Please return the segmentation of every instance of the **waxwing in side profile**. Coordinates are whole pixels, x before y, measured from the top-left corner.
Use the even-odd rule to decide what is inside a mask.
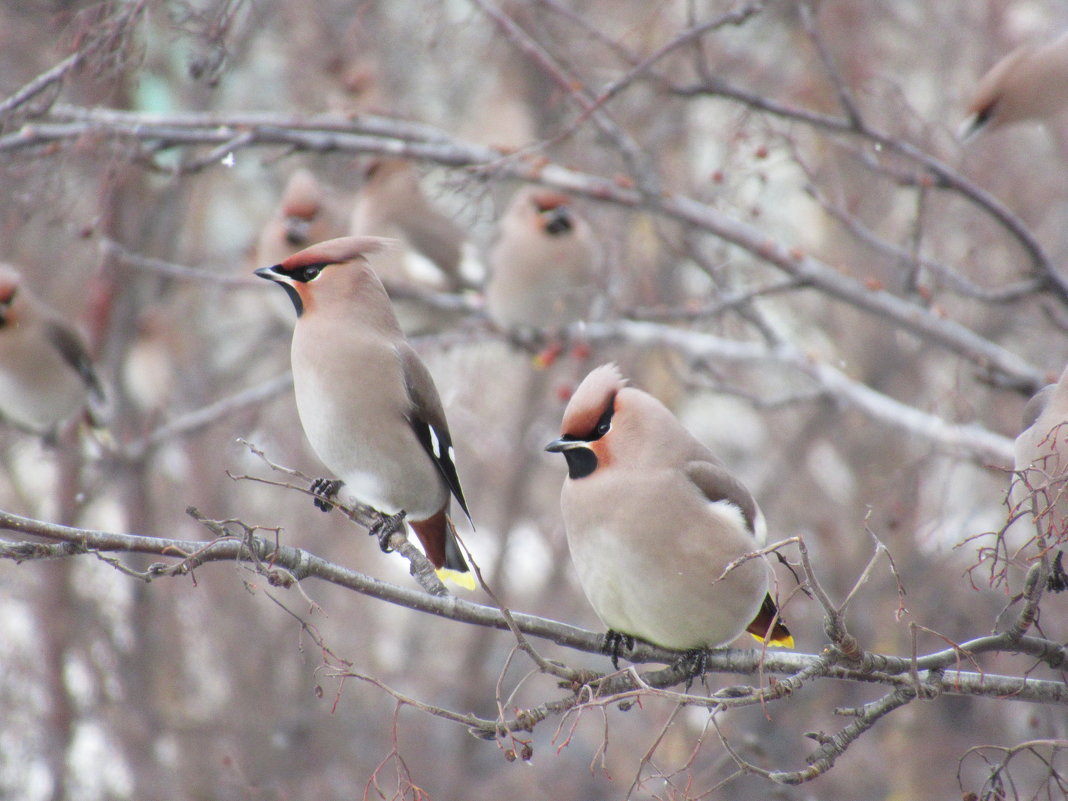
[[[83,409],[90,395],[103,401],[103,391],[81,336],[54,311],[33,295],[18,271],[9,264],[0,264],[0,415],[15,425],[37,434],[51,434],[57,426]]]
[[[276,282],[287,292],[298,314],[290,349],[297,407],[305,434],[320,459],[341,481],[329,483],[328,494],[341,490],[347,496],[391,515],[403,510],[434,567],[465,586],[474,585],[448,516],[451,495],[468,512],[454,463],[452,443],[442,404],[429,371],[403,335],[383,285],[373,269],[374,261],[396,243],[376,237],[343,237],[316,244],[274,265],[257,270],[256,275]]]

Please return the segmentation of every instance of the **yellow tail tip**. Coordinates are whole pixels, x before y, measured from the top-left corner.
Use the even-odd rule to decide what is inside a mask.
[[[767,645],[774,647],[793,648],[795,643],[792,635],[785,635],[787,636],[773,637],[767,640]],[[751,632],[746,632],[761,644],[765,643],[765,638]]]
[[[437,576],[444,582],[449,582],[468,590],[475,590],[477,586],[473,572],[467,571],[460,571],[449,568],[440,568],[435,571]]]

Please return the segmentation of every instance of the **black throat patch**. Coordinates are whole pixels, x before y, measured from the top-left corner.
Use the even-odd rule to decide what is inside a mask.
[[[297,290],[290,284],[282,282],[278,282],[279,284],[286,292],[293,304],[298,318],[302,316],[304,309],[303,303]]]
[[[574,479],[581,479],[593,473],[598,465],[598,459],[593,450],[587,447],[577,447],[562,451],[568,466],[569,478]]]

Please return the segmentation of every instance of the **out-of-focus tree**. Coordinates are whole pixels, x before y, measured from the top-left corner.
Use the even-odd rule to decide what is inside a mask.
[[[0,5],[0,221],[5,253],[38,295],[83,329],[108,394],[103,429],[74,419],[45,441],[10,426],[0,431],[0,719],[0,795],[30,799],[279,798],[1040,798],[1064,796],[1068,734],[1062,522],[1029,502],[1006,502],[1022,404],[1068,361],[1068,283],[1064,131],[1034,123],[987,132],[964,147],[954,136],[980,74],[1016,45],[1068,27],[1065,12],[1052,2],[974,3],[478,0],[301,3],[289,0],[72,1]],[[465,258],[449,281],[390,286],[396,297],[441,325],[412,339],[442,391],[476,528],[460,531],[485,585],[458,598],[430,594],[344,515],[317,513],[298,474],[322,470],[300,432],[288,374],[289,317],[276,313],[281,293],[250,276],[269,225],[278,246],[342,232],[363,183],[382,159],[411,162],[424,200],[465,233]],[[777,547],[775,593],[797,640],[798,652],[718,650],[692,685],[674,654],[641,644],[617,672],[600,653],[599,626],[572,574],[557,504],[564,466],[541,449],[557,432],[566,396],[591,367],[609,360],[665,403],[747,483],[762,505]],[[529,182],[569,195],[596,232],[602,258],[598,301],[550,367],[534,367],[538,338],[499,330],[480,310],[486,258],[511,195]],[[278,201],[298,169],[317,178],[315,228]]]

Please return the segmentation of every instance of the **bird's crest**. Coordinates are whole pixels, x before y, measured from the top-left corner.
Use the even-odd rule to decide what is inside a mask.
[[[618,392],[626,385],[626,381],[615,363],[607,363],[591,371],[577,388],[566,408],[563,417],[561,433],[566,437],[588,440],[593,438],[599,421],[611,407]]]
[[[9,305],[13,300],[19,287],[20,281],[19,273],[13,268],[5,264],[0,264],[0,305]]]
[[[308,220],[312,219],[320,212],[323,201],[323,191],[318,181],[312,173],[305,169],[298,169],[290,177],[283,193],[281,204],[284,215]]]
[[[531,194],[531,200],[539,212],[543,213],[571,204],[571,199],[565,194],[549,190],[534,190]]]
[[[381,237],[363,236],[347,236],[319,242],[294,254],[283,261],[280,265],[284,271],[288,272],[312,265],[324,265],[337,264],[352,261],[362,257],[387,250],[397,246],[396,240]]]

